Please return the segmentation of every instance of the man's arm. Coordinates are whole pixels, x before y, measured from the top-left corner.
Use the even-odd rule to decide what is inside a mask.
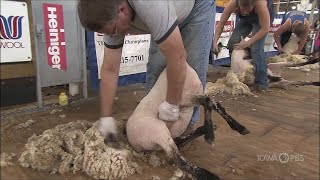
[[[289,19],[275,31],[273,36],[278,48],[278,51],[282,51],[283,48],[280,41],[280,35],[281,35],[285,32],[289,31],[290,27],[290,19]]]
[[[257,14],[259,19],[260,27],[261,27],[259,31],[251,38],[248,41],[249,45],[251,45],[262,38],[269,32],[270,28],[270,17],[269,12],[267,6],[267,2],[265,1],[256,1],[255,4],[255,11]]]
[[[122,48],[116,49],[110,49],[105,47],[104,50],[104,57],[103,64],[101,70],[100,91],[101,117],[108,117],[112,116],[112,107],[117,88],[117,84],[118,80],[120,65],[120,60],[121,56]]]
[[[184,83],[186,75],[186,58],[187,56],[183,43],[179,28],[177,26],[170,35],[160,44],[159,43],[159,48],[166,58],[167,62],[167,81],[168,79],[167,85],[168,89],[167,90],[167,95],[166,99],[168,103],[175,105],[179,105],[181,98],[182,90],[183,92]]]
[[[213,47],[217,46],[217,43],[220,37],[223,30],[223,28],[230,16],[233,11],[234,13],[236,6],[236,1],[234,0],[230,1],[229,2],[224,9],[222,14],[220,18],[220,20],[217,26],[215,31],[213,43]]]
[[[303,49],[304,46],[306,42],[310,29],[310,25],[309,21],[305,19],[305,28],[303,34],[299,43],[298,50],[294,53],[296,54],[300,54],[302,49]]]

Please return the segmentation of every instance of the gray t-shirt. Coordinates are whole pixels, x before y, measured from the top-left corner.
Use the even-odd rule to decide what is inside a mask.
[[[135,13],[134,19],[129,29],[129,33],[150,33],[155,42],[159,44],[165,40],[172,32],[175,28],[187,18],[191,11],[194,5],[195,0],[128,0]],[[123,46],[124,35],[119,35],[112,37],[104,35],[105,46],[109,48],[119,48]]]

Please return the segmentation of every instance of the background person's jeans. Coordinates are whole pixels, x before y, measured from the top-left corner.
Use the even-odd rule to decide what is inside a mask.
[[[265,89],[269,88],[268,87],[267,71],[267,67],[266,56],[264,51],[264,47],[266,35],[265,36],[251,45],[251,56],[254,61],[255,65],[255,79],[254,83],[261,86]],[[240,19],[237,25],[230,38],[227,46],[228,46],[230,54],[231,56],[233,49],[233,45],[240,42],[241,41],[241,37],[242,35],[244,39],[245,38],[252,32],[252,36],[253,36],[261,29],[258,17],[255,13],[245,17],[240,18]],[[273,13],[273,4],[268,2],[268,7],[270,14],[270,23],[272,24],[274,18]]]
[[[213,38],[213,35],[215,23],[215,0],[196,0],[194,7],[189,15],[179,27],[187,54],[187,61],[190,66],[196,71],[203,85],[204,89],[206,84],[206,78],[208,66],[209,55]],[[151,41],[151,45],[150,52],[149,61],[147,65],[147,79],[146,88],[148,93],[156,82],[159,76],[164,69],[166,65],[166,61],[164,56],[159,49],[157,44],[153,41]],[[190,124],[192,125],[198,122],[200,117],[200,107],[195,107],[192,118]]]

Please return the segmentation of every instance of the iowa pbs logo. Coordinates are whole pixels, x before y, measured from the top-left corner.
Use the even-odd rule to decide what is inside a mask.
[[[285,153],[281,153],[278,155],[274,154],[270,155],[266,154],[260,155],[257,156],[257,160],[260,161],[269,161],[267,162],[275,161],[279,161],[281,163],[287,163],[291,161],[304,161],[304,159],[303,155],[299,154],[291,154]]]

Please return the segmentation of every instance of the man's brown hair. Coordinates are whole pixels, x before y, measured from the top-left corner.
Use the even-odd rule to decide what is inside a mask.
[[[255,0],[236,0],[238,1],[238,5],[242,7],[245,7],[254,6],[255,2]]]
[[[123,0],[79,0],[78,3],[78,15],[81,23],[84,28],[90,31],[94,31],[96,32],[102,29],[105,25],[109,23],[116,18],[118,10],[119,5],[121,4]]]
[[[305,29],[305,27],[303,23],[299,23],[295,25],[294,28],[294,33],[299,37],[301,37]]]

